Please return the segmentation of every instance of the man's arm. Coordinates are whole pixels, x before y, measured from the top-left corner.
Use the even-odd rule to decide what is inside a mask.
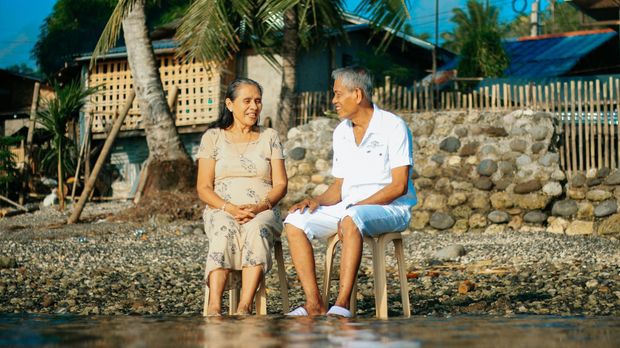
[[[351,205],[383,205],[391,203],[394,200],[406,194],[408,190],[409,170],[410,166],[400,166],[391,170],[392,178],[392,182],[367,198]]]
[[[324,193],[314,198],[307,198],[298,203],[293,205],[289,210],[289,212],[293,212],[299,209],[303,213],[307,207],[311,213],[315,211],[319,206],[328,206],[338,204],[341,200],[341,191],[343,180],[342,178],[337,178],[328,188]]]

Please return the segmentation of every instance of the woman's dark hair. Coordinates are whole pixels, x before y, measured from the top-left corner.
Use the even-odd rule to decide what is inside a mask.
[[[234,119],[232,113],[226,106],[226,99],[229,99],[233,101],[237,98],[239,88],[243,85],[252,85],[256,87],[262,96],[263,91],[262,86],[257,82],[251,79],[247,78],[236,78],[228,87],[225,95],[221,103],[220,108],[219,116],[217,120],[209,124],[208,123],[208,128],[217,128],[226,129],[232,125]]]

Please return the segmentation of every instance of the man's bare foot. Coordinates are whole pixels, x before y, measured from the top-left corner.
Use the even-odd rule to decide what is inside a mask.
[[[325,315],[327,311],[327,309],[323,306],[319,304],[313,304],[305,303],[303,307],[305,308],[308,313],[309,316],[316,316]]]

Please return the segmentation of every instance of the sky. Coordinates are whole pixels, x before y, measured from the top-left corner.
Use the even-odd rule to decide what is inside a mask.
[[[12,65],[24,63],[35,69],[36,63],[30,56],[39,34],[41,25],[46,17],[51,13],[55,0],[0,0],[0,68],[5,68]],[[407,0],[412,8],[412,23],[416,33],[429,33],[431,37],[430,42],[434,42],[435,0]],[[439,32],[452,30],[453,26],[450,20],[452,14],[451,10],[456,7],[462,7],[468,0],[439,0]],[[509,21],[517,15],[512,8],[513,1],[520,8],[527,2],[528,12],[533,0],[486,0],[500,9],[500,20]],[[348,9],[353,10],[360,0],[345,0]],[[546,7],[549,0],[542,0],[542,8]]]

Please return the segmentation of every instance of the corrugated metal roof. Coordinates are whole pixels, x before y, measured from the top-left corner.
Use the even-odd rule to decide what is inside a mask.
[[[538,78],[562,76],[568,72],[584,57],[611,39],[617,36],[617,33],[610,29],[583,31],[555,34],[504,40],[503,44],[510,61],[503,77]],[[460,57],[456,57],[438,70],[449,70],[458,68]]]
[[[534,77],[541,77],[560,76],[572,69],[582,58],[618,34],[611,30],[596,30],[594,31],[587,31],[535,37],[528,37],[504,41],[504,47],[510,59],[510,64],[503,76]]]
[[[163,39],[161,40],[153,41],[152,43],[153,49],[155,53],[159,53],[164,51],[177,49],[178,45],[176,41],[172,39]],[[119,47],[115,47],[109,50],[106,54],[99,57],[100,58],[112,58],[127,57],[126,47],[124,45]],[[77,61],[82,61],[91,59],[92,53],[87,53],[76,58]]]

